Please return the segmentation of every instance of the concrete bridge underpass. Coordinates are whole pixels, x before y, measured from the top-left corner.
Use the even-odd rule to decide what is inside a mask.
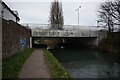
[[[57,48],[79,48],[88,47],[97,46],[98,44],[98,38],[96,37],[32,37],[32,47],[35,48],[46,48],[50,49]]]
[[[38,29],[36,30],[32,30],[31,46],[33,47],[37,47],[37,48],[41,47],[50,48],[68,48],[75,47],[73,48],[80,47],[85,47],[85,46],[87,47],[98,46],[99,40],[107,34],[102,32],[101,33],[96,31],[82,31],[78,30],[74,31],[70,30],[44,30],[46,29],[40,30],[42,29],[38,30]]]
[[[56,46],[55,44],[63,46],[63,45],[66,46],[70,44],[71,45],[76,46],[74,45],[78,46],[80,45],[84,46],[82,45],[87,46],[97,46],[99,42],[99,41],[101,38],[106,36],[106,32],[100,32],[96,30],[91,30],[93,29],[89,30],[85,29],[84,31],[84,29],[80,30],[55,30],[45,29],[35,28],[33,29],[32,30],[31,36],[32,34],[32,36],[30,40],[31,47],[41,47],[41,46],[45,47],[49,47],[53,48],[51,47],[52,45]]]

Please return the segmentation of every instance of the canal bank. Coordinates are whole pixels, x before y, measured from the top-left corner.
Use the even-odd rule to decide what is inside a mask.
[[[52,56],[54,55],[47,50],[45,49],[43,50],[44,54],[45,61],[46,61],[51,74],[51,77],[54,78],[70,78],[68,79],[73,80],[71,79],[72,77],[68,72],[61,64],[55,57],[56,56]]]
[[[97,48],[96,47],[93,49],[97,49],[97,50],[106,52],[111,54],[112,53],[116,55],[116,56],[120,56],[120,32],[115,32],[108,34],[106,37],[102,38],[99,42],[99,44]]]

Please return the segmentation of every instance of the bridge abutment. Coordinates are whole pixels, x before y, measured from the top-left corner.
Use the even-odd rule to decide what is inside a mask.
[[[30,37],[30,48],[34,48],[32,46],[32,37]]]

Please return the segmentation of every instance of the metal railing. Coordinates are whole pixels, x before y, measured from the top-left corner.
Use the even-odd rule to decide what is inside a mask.
[[[64,30],[88,30],[97,31],[98,30],[97,26],[85,26],[79,25],[79,28],[78,25],[65,25],[63,26]],[[51,29],[50,24],[44,24],[30,23],[24,23],[20,25],[27,26],[28,26],[33,29],[50,29],[50,27]]]

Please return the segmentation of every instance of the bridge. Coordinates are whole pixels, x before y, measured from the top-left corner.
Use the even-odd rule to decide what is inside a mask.
[[[50,27],[50,25],[48,24],[34,24],[30,23],[32,24],[22,24],[22,25],[31,27],[32,29],[32,37],[101,37],[106,35],[106,33],[104,32],[99,32],[97,26],[81,26],[77,27],[76,25],[64,25],[64,30],[53,30],[49,29]]]
[[[31,33],[31,37],[32,36],[30,40],[32,41],[29,43],[32,43],[31,46],[36,45],[36,41],[42,41],[40,40],[44,41],[40,43],[44,43],[46,41],[51,41],[50,37],[51,38],[55,38],[54,39],[58,38],[61,39],[62,42],[59,43],[69,44],[74,43],[81,45],[88,45],[92,46],[90,45],[95,45],[97,46],[99,42],[99,41],[102,37],[106,36],[106,32],[100,32],[99,33],[98,28],[90,26],[79,26],[79,28],[76,27],[78,26],[72,26],[74,27],[70,26],[71,25],[67,26],[69,25],[65,26],[67,25],[64,26],[64,30],[52,30],[48,28],[51,27],[47,24],[48,25],[43,24],[45,25],[38,24],[40,25],[34,24],[36,25],[32,24],[27,24],[27,26],[32,27]],[[66,28],[69,27],[73,27],[70,29],[71,28]]]
[[[98,37],[98,32],[96,31],[89,31],[77,30],[73,30],[75,31],[71,30],[55,30],[41,29],[33,29],[32,32],[32,36],[35,37]]]

